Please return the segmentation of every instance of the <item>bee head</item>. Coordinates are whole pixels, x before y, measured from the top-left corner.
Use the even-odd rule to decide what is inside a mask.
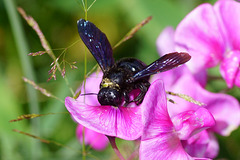
[[[101,105],[105,105],[118,106],[122,103],[122,95],[120,91],[119,93],[119,90],[112,88],[101,88],[98,94],[98,100]]]

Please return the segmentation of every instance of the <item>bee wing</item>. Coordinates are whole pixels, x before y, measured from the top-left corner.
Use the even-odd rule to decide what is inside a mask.
[[[132,77],[127,81],[132,82],[133,82],[144,77],[146,77],[155,74],[159,72],[163,72],[174,68],[179,66],[180,65],[185,63],[191,59],[191,57],[188,53],[180,52],[174,52],[165,55],[161,57],[160,58],[149,65],[144,69],[138,72]]]
[[[81,19],[77,22],[78,30],[79,34],[82,40],[87,47],[98,63],[101,68],[103,72],[105,71],[114,64],[113,54],[112,52],[112,48],[105,34],[102,32],[92,23],[83,19]]]

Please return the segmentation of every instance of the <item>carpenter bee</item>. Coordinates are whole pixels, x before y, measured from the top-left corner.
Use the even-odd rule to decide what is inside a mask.
[[[117,107],[121,105],[127,106],[130,102],[136,102],[137,105],[141,103],[150,85],[149,81],[150,75],[169,70],[176,67],[189,61],[191,57],[188,53],[180,52],[175,52],[167,54],[161,57],[149,65],[147,65],[141,61],[137,59],[133,58],[123,58],[116,62],[114,61],[112,48],[105,34],[92,23],[81,18],[77,23],[78,29],[79,34],[82,40],[87,47],[98,63],[100,67],[103,72],[103,77],[100,86],[100,90],[97,96],[98,100],[101,105],[109,105]],[[139,89],[140,91],[136,98],[130,101],[129,94],[135,89]]]

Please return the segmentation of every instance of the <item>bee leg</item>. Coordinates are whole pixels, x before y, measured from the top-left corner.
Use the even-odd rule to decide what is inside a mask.
[[[127,92],[123,92],[124,100],[125,101],[124,106],[125,107],[130,103],[131,103],[129,99],[129,93]]]
[[[132,101],[136,102],[137,105],[141,104],[147,91],[148,91],[149,86],[150,88],[150,83],[147,81],[143,82],[141,82],[136,84],[135,88],[136,88],[140,89],[141,93],[140,91],[139,95]]]

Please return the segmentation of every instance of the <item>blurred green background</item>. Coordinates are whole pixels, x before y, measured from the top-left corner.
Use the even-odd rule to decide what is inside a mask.
[[[81,151],[81,145],[76,138],[75,132],[76,124],[72,120],[69,114],[59,114],[59,112],[68,112],[65,108],[64,104],[55,99],[48,98],[22,81],[23,76],[35,81],[38,85],[46,89],[63,100],[67,96],[72,96],[65,82],[59,73],[57,73],[57,80],[46,81],[49,77],[48,73],[52,60],[47,54],[35,57],[27,56],[28,53],[45,50],[42,47],[38,37],[34,31],[23,19],[17,12],[16,7],[21,7],[37,21],[50,45],[54,49],[66,48],[76,42],[76,44],[69,48],[66,53],[66,60],[70,62],[76,61],[78,69],[72,70],[66,66],[66,74],[71,86],[74,90],[80,85],[84,75],[84,47],[79,37],[76,24],[77,20],[84,17],[84,12],[82,8],[82,2],[79,0],[4,0],[0,2],[0,159],[6,160],[45,159],[43,160],[54,159],[62,160],[69,159],[73,160],[82,158],[81,154],[75,150]],[[216,1],[188,0],[170,0],[166,1],[162,0],[97,0],[88,13],[88,19],[98,26],[107,35],[110,42],[113,46],[132,28],[148,16],[153,16],[153,19],[145,26],[132,38],[114,50],[114,56],[117,60],[122,57],[136,57],[148,64],[158,58],[155,42],[163,28],[170,25],[176,27],[183,17],[200,3],[208,2],[213,4]],[[220,145],[220,153],[218,158],[231,159],[240,159],[240,129],[232,133],[230,137],[222,137],[218,136]],[[91,154],[96,158],[87,156],[87,159],[117,159],[117,158],[110,146],[105,151],[99,152],[87,148]],[[74,149],[71,149],[50,143],[50,144],[43,143],[36,139],[12,131],[12,129],[17,129],[38,136],[42,138],[61,143]],[[13,123],[8,121],[17,118],[17,116],[31,113],[57,113],[29,120],[25,120]],[[117,141],[121,152],[128,157],[134,149],[134,143],[120,140]],[[225,87],[225,83],[219,82],[210,83],[209,88],[215,91],[218,91]],[[87,67],[88,72],[97,63],[88,52]],[[58,56],[64,50],[54,50],[55,55]],[[234,89],[231,93],[236,96],[238,89]],[[210,73],[220,74],[213,69]],[[88,6],[94,1],[89,0]]]

